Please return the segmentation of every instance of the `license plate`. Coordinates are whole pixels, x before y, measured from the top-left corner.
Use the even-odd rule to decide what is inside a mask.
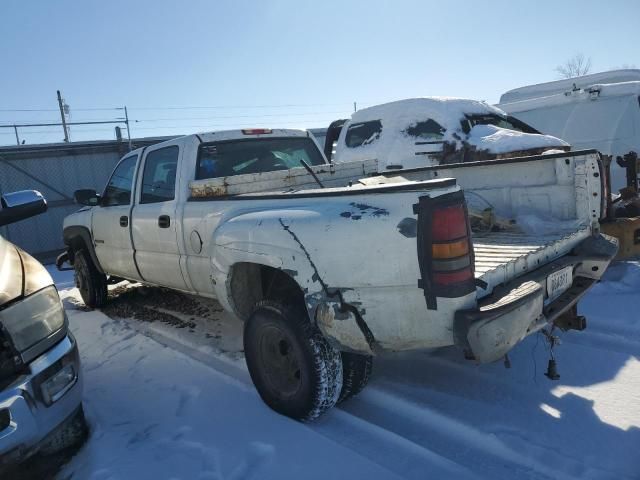
[[[548,299],[552,300],[559,296],[571,286],[572,282],[572,277],[573,267],[569,266],[553,273],[547,277],[547,287]]]

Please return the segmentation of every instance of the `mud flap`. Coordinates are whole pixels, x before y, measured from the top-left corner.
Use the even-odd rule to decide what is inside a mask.
[[[500,359],[528,334],[530,328],[535,321],[541,317],[543,310],[544,293],[542,287],[536,282],[530,281],[524,283],[494,303],[482,306],[478,309],[461,311],[456,313],[456,332],[457,342],[470,349],[476,360],[480,363],[489,363]]]

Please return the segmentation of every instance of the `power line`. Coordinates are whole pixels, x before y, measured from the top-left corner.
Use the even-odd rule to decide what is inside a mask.
[[[164,121],[187,120],[207,120],[211,119],[215,120],[220,119],[249,118],[281,117],[298,116],[315,116],[339,114],[345,114],[344,110],[339,111],[309,112],[284,113],[264,114],[240,115],[223,116],[203,117],[183,117],[161,118],[139,119],[131,120],[135,122],[151,122]]]
[[[246,109],[281,108],[292,108],[309,107],[332,106],[346,106],[351,104],[344,102],[342,103],[331,103],[309,104],[290,104],[244,105],[231,105],[191,106],[179,106],[157,107],[129,107],[133,110],[184,110],[207,109]]]
[[[59,112],[59,109],[37,109],[0,109],[0,112]],[[100,107],[98,108],[73,108],[73,111],[106,111],[121,110],[125,109],[122,107]]]
[[[213,105],[205,106],[201,105],[193,106],[138,106],[130,107],[131,110],[185,110],[208,109],[250,109],[254,108],[258,109],[269,108],[292,108],[309,107],[332,106],[346,106],[350,103],[344,102],[342,103],[329,103],[307,104],[279,104],[247,105]],[[0,109],[0,112],[56,112],[59,110],[44,108],[29,108],[25,109]],[[124,107],[86,107],[82,108],[73,108],[73,111],[101,111],[124,110]]]

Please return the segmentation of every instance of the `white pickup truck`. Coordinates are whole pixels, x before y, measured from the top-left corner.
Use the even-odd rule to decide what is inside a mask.
[[[274,410],[297,419],[310,420],[358,392],[367,384],[373,355],[381,352],[458,345],[479,362],[499,360],[522,338],[552,323],[564,328],[583,328],[572,306],[603,273],[616,251],[616,243],[596,232],[602,194],[596,153],[570,153],[537,159],[487,162],[474,168],[478,192],[502,210],[525,205],[552,212],[564,220],[555,231],[542,234],[488,231],[472,239],[465,197],[454,177],[470,174],[464,166],[429,170],[427,181],[379,176],[377,160],[328,164],[311,135],[304,131],[259,129],[189,135],[128,153],[118,164],[102,195],[90,190],[76,191],[76,201],[89,206],[64,219],[64,240],[69,249],[57,259],[60,267],[66,260],[75,267],[78,287],[87,305],[99,308],[107,299],[107,282],[123,279],[166,287],[219,300],[223,307],[244,321],[244,349],[249,372],[261,397]]]

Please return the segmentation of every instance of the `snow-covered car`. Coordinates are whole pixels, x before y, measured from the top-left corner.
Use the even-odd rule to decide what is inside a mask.
[[[569,151],[570,147],[568,143],[558,138],[541,134],[533,128],[485,102],[455,98],[426,97],[406,99],[370,107],[355,112],[349,120],[333,122],[326,134],[325,153],[328,157],[334,148],[333,161],[338,162],[377,159],[381,172],[403,169],[540,154],[549,150]]]
[[[0,236],[0,470],[24,461],[36,452],[51,453],[72,445],[80,440],[86,431],[82,406],[82,379],[77,344],[68,327],[67,317],[52,278],[42,264],[28,254]],[[0,227],[46,211],[46,201],[37,191],[21,191],[2,195],[0,213]]]
[[[119,162],[101,196],[93,190],[76,191],[76,201],[87,206],[65,218],[63,237],[68,250],[57,259],[59,268],[67,261],[75,267],[78,288],[87,306],[100,307],[107,301],[107,285],[126,279],[217,299],[225,309],[244,321],[244,351],[251,378],[264,401],[278,412],[303,420],[313,419],[336,404],[358,393],[368,382],[373,354],[457,345],[480,363],[502,359],[522,338],[549,325],[583,329],[573,310],[579,299],[604,272],[617,249],[615,242],[599,234],[597,218],[602,214],[598,155],[594,152],[580,152],[475,163],[473,171],[451,165],[410,173],[424,177],[423,181],[379,175],[378,159],[329,164],[308,131],[251,129],[189,135],[130,152]],[[545,232],[488,228],[472,236],[465,196],[455,178],[459,177],[504,216],[519,209],[560,218]]]

